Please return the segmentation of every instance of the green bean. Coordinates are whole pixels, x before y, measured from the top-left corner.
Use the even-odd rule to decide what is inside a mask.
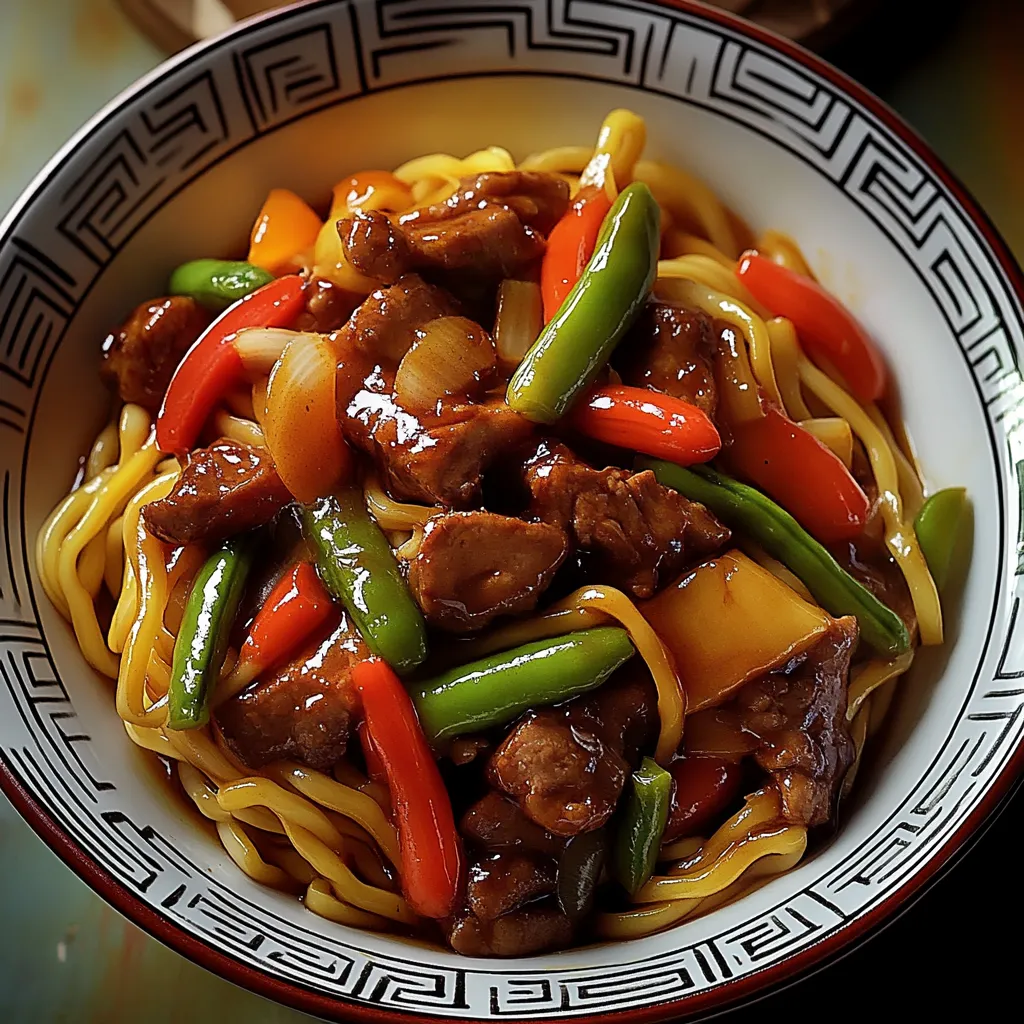
[[[274,279],[273,275],[261,268],[246,262],[211,259],[197,259],[181,265],[172,273],[169,284],[170,294],[189,296],[213,312],[219,312]]]

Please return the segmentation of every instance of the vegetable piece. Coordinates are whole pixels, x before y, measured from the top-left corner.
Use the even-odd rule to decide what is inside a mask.
[[[362,489],[357,486],[323,498],[302,510],[305,532],[313,546],[320,575],[328,589],[348,610],[369,647],[399,672],[407,672],[421,663],[427,655],[426,627],[423,617],[402,576],[390,545],[367,511]]]
[[[814,281],[750,250],[741,256],[736,274],[752,295],[775,315],[789,319],[795,326],[801,341],[811,354],[825,357],[839,372],[853,394],[863,403],[874,402],[881,398],[886,388],[887,373],[884,361],[872,339],[842,303]]]
[[[538,336],[543,326],[541,292],[539,286],[535,282],[510,279],[505,279],[499,287],[494,332],[494,340],[499,360],[509,367],[517,366]]]
[[[813,535],[825,543],[853,539],[862,532],[870,512],[870,503],[865,493],[839,458],[820,441],[774,408],[768,407],[762,419],[734,430],[733,443],[728,452],[728,462],[740,473],[766,492],[788,511]]]
[[[168,695],[168,729],[181,730],[202,727],[209,719],[209,696],[223,664],[228,639],[251,563],[251,552],[243,539],[232,538],[211,554],[199,571],[193,583],[185,608],[174,647]]]
[[[244,371],[252,379],[269,376],[289,343],[297,336],[298,332],[282,328],[248,328],[238,332],[232,343],[241,360]]]
[[[851,469],[853,454],[853,433],[848,421],[840,417],[825,417],[802,420],[799,426],[829,448],[840,460],[847,469]]]
[[[243,363],[233,344],[237,332],[250,327],[286,327],[295,319],[304,304],[303,281],[298,275],[289,275],[275,280],[240,300],[221,314],[192,346],[178,367],[169,385],[157,420],[156,438],[159,449],[168,454],[182,455],[192,448],[207,418],[220,397],[243,376]]]
[[[417,332],[419,336],[402,358],[395,376],[394,391],[403,408],[413,411],[425,411],[435,408],[440,397],[451,395],[473,395],[479,393],[484,383],[493,372],[496,359],[494,345],[483,328],[467,318],[457,316],[441,317],[427,323]]]
[[[692,570],[639,608],[683,669],[688,714],[721,703],[745,682],[776,669],[811,647],[829,629],[830,617],[820,608],[804,600],[780,580],[735,549]]]
[[[665,841],[670,842],[682,837],[698,835],[720,823],[720,818],[739,793],[744,771],[739,762],[713,757],[688,757],[674,763],[670,770],[673,782],[668,820],[664,834]]]
[[[582,274],[593,254],[602,225],[612,206],[612,198],[604,187],[590,186],[581,189],[566,212],[550,233],[541,268],[541,288],[543,307],[543,320],[545,324],[553,318]]]
[[[962,488],[949,488],[938,492],[928,498],[915,518],[914,529],[929,569],[937,587],[941,590],[946,584],[950,565],[967,509],[966,489]]]
[[[509,383],[506,402],[516,411],[535,422],[553,423],[566,413],[580,393],[590,386],[641,309],[655,282],[660,237],[659,232],[660,210],[647,186],[635,182],[621,193],[606,218],[595,251],[582,276],[520,364]]]
[[[641,388],[618,385],[596,388],[573,408],[569,418],[570,425],[581,433],[598,440],[684,465],[708,461],[718,453],[721,447],[721,439],[713,423],[702,410],[683,400]]]
[[[706,467],[685,469],[664,461],[640,459],[638,468],[651,469],[660,482],[705,505],[733,529],[746,533],[767,552],[787,566],[807,587],[818,602],[834,616],[850,614],[857,616],[862,638],[880,654],[892,657],[909,649],[910,638],[902,619],[841,568],[825,548],[811,537],[785,510],[754,489]]]
[[[391,792],[401,852],[401,880],[404,893],[412,909],[423,916],[436,919],[446,918],[453,912],[464,868],[464,855],[455,824],[450,799],[407,692],[393,670],[379,658],[358,663],[352,670],[353,680],[362,697],[366,733],[381,762]]]
[[[334,607],[330,597],[317,576],[314,568],[308,561],[298,561],[285,573],[274,587],[257,613],[242,644],[232,676],[242,676],[248,681],[280,662],[328,620]]]
[[[476,661],[415,685],[413,696],[424,729],[433,745],[467,733],[478,732],[509,723],[528,709],[558,703],[598,687],[621,665],[634,655],[635,650],[625,630],[617,627],[596,627],[554,638],[535,641]]]
[[[650,758],[644,758],[640,768],[632,774],[630,787],[613,853],[613,874],[632,897],[653,874],[668,816],[672,782],[671,775]]]
[[[558,866],[556,895],[563,913],[575,924],[588,916],[593,907],[597,887],[607,857],[609,838],[607,828],[581,833],[569,839],[560,856]]]
[[[335,397],[337,358],[329,339],[316,334],[296,334],[288,344],[270,376],[262,425],[268,447],[281,480],[298,502],[307,503],[332,490],[351,475],[353,457],[343,436],[337,416]]]
[[[252,264],[271,272],[278,272],[305,251],[313,248],[321,227],[320,218],[308,204],[292,191],[276,187],[270,191],[254,223],[250,238],[250,246],[247,260]]]
[[[219,312],[274,280],[273,275],[260,267],[247,262],[212,259],[197,259],[181,265],[172,273],[169,284],[170,294],[189,296],[211,311]]]

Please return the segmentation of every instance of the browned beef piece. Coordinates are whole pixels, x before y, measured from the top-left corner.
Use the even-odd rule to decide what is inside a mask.
[[[532,432],[532,424],[514,412],[501,400],[480,404],[465,403],[447,406],[438,417],[410,423],[403,411],[380,417],[373,434],[374,450],[389,490],[396,498],[460,509],[468,508],[478,499],[482,474],[501,454],[518,445]]]
[[[568,183],[556,175],[544,172],[518,171],[507,172],[486,172],[463,180],[454,194],[443,202],[403,215],[398,222],[403,226],[415,223],[430,223],[453,218],[488,205],[502,205],[513,211],[522,223],[547,235],[568,209],[570,194]]]
[[[418,554],[410,563],[409,584],[429,623],[452,633],[470,632],[485,627],[497,616],[532,610],[566,556],[568,548],[566,535],[560,528],[541,523],[531,523],[483,511],[447,513],[428,521]]]
[[[524,956],[547,950],[560,949],[572,941],[572,927],[567,917],[553,904],[544,903],[505,914],[494,921],[483,921],[471,914],[455,918],[447,939],[454,950],[468,956]]]
[[[590,554],[593,578],[628,591],[638,598],[646,598],[688,566],[721,550],[730,538],[730,531],[704,507],[659,484],[650,470],[635,474],[615,467],[597,471],[579,460],[563,445],[543,442],[525,465],[526,481],[532,496],[529,513],[534,517],[567,530],[576,544]]]
[[[280,758],[294,758],[320,770],[330,769],[345,753],[353,714],[359,700],[351,680],[351,667],[370,655],[354,626],[343,616],[340,622],[326,637],[322,636],[308,645],[291,661],[271,672],[217,709],[215,715],[230,747],[249,767],[256,768]]]
[[[579,727],[587,729],[600,737],[605,744],[633,766],[639,762],[640,754],[653,744],[659,728],[656,687],[648,669],[640,658],[633,658],[618,670],[609,681],[593,694],[571,702],[567,707],[571,721]]]
[[[518,804],[496,790],[491,790],[464,813],[459,826],[461,833],[467,840],[486,851],[518,850],[546,856],[557,856],[564,845],[564,840],[542,829],[525,815]]]
[[[760,746],[754,756],[761,767],[771,774],[780,793],[785,821],[809,827],[827,822],[832,815],[843,778],[854,757],[854,748],[846,724],[846,697],[850,659],[858,634],[857,622],[852,616],[836,620],[834,627],[808,653],[802,662],[787,674],[770,674],[741,688],[735,700],[743,729],[759,738]]]
[[[331,333],[341,328],[352,313],[358,301],[357,297],[323,278],[313,278],[308,286],[305,308],[298,316],[293,326],[296,331],[323,333]]]
[[[135,309],[116,333],[110,335],[105,342],[101,374],[116,386],[122,401],[140,404],[153,414],[159,411],[167,387],[181,359],[211,321],[211,317],[194,299],[184,296],[173,296],[144,302]]]
[[[712,321],[704,314],[657,302],[650,302],[617,352],[617,365],[625,383],[665,393],[695,405],[713,419],[717,409],[717,396],[713,368],[713,359],[716,341]]]
[[[614,811],[629,770],[624,758],[594,734],[575,725],[562,710],[545,710],[530,713],[522,719],[492,756],[488,769],[489,781],[498,788],[517,798],[525,814],[547,831],[566,837],[599,828],[607,822]]]
[[[541,235],[521,222],[513,211],[503,206],[491,205],[436,222],[415,222],[397,226],[381,212],[358,213],[337,223],[346,255],[356,270],[376,280],[392,283],[410,271],[429,273],[453,273],[492,280],[518,276],[543,255],[545,242]]]
[[[199,541],[216,542],[267,523],[293,499],[279,477],[268,452],[230,439],[221,439],[211,446],[193,451],[168,497],[146,505],[143,510],[144,523],[152,534],[169,543],[182,544]]]
[[[454,299],[443,289],[425,282],[418,275],[410,273],[401,277],[392,285],[378,289],[367,296],[352,314],[344,330],[358,349],[382,361],[397,364],[416,338],[416,329],[439,317],[458,315],[461,310]]]
[[[554,892],[557,869],[554,860],[514,851],[487,854],[471,865],[468,875],[467,892],[467,906],[470,912],[482,921],[493,921],[500,916]]]

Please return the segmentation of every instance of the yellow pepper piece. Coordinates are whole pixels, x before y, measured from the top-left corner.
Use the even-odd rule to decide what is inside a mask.
[[[802,599],[797,593],[736,549],[697,567],[653,599],[639,607],[674,656],[686,690],[688,714],[719,704],[746,682],[775,669],[810,648],[828,629],[831,619],[824,610]]]
[[[290,262],[297,256],[314,245],[321,226],[320,219],[312,208],[297,195],[289,190],[277,188],[270,191],[254,224],[251,235],[248,262],[274,273],[290,268]]]

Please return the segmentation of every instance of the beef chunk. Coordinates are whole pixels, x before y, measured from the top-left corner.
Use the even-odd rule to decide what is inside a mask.
[[[144,302],[134,310],[117,332],[109,336],[105,342],[101,374],[116,386],[122,401],[141,405],[152,413],[158,412],[169,383],[181,359],[211,321],[211,317],[194,299],[184,296],[173,296]]]
[[[544,172],[518,171],[507,172],[486,172],[463,180],[453,195],[442,202],[404,215],[400,219],[400,224],[433,223],[452,218],[489,205],[502,205],[513,211],[522,223],[547,235],[562,217],[568,208],[570,192],[567,182],[556,175]]]
[[[659,720],[657,706],[657,691],[649,671],[641,658],[633,658],[618,670],[608,681],[593,694],[571,702],[567,707],[570,719],[577,726],[593,732],[612,750],[621,755],[632,766],[639,764],[640,754],[652,744],[658,734]]]
[[[351,669],[354,664],[369,657],[369,650],[345,616],[326,637],[319,637],[291,661],[270,673],[219,707],[215,714],[229,746],[249,767],[256,768],[280,758],[295,758],[316,769],[327,770],[345,754],[353,711],[358,705],[358,698],[351,680]]]
[[[183,544],[199,541],[216,542],[267,523],[292,499],[277,473],[269,454],[261,449],[254,449],[236,440],[222,439],[211,446],[191,452],[188,461],[170,494],[165,498],[146,505],[143,510],[144,523],[151,533],[168,543]]]
[[[530,515],[567,530],[577,546],[588,553],[588,575],[645,599],[689,565],[720,551],[731,534],[706,508],[659,484],[651,471],[633,473],[613,467],[598,471],[581,462],[564,446],[544,441],[526,464],[526,482],[532,496]]]
[[[532,610],[567,554],[567,538],[560,528],[540,523],[530,523],[483,511],[451,513],[433,518],[427,525],[419,552],[410,565],[409,584],[429,623],[450,632],[469,632],[486,627],[496,616]]]
[[[607,822],[613,813],[629,771],[627,761],[595,735],[573,724],[562,710],[545,710],[530,713],[522,719],[492,756],[488,771],[491,784],[517,798],[526,816],[548,831],[566,837],[599,828]]]
[[[493,921],[500,916],[554,892],[556,877],[556,865],[553,860],[513,851],[490,853],[470,866],[467,887],[467,905],[470,912],[482,921]]]
[[[447,938],[454,951],[470,956],[524,956],[547,950],[560,949],[572,941],[572,927],[567,917],[553,904],[545,903],[505,914],[493,921],[483,921],[471,914],[458,917],[453,922]]]
[[[399,409],[379,416],[373,434],[373,453],[377,459],[389,490],[396,498],[460,509],[468,508],[478,499],[482,474],[499,455],[522,442],[532,431],[532,425],[499,400],[482,404],[463,403],[448,405],[437,416],[409,422],[408,414]]]
[[[544,254],[544,240],[538,233],[523,224],[511,210],[501,206],[490,206],[435,223],[412,223],[406,226],[394,224],[381,212],[358,213],[337,223],[345,253],[354,267],[369,278],[391,283],[410,271],[429,273],[448,272],[496,280],[517,276]]]
[[[359,271],[377,280],[390,282],[411,271],[493,281],[517,276],[544,253],[544,240],[540,232],[547,232],[560,219],[569,202],[568,184],[552,174],[517,172],[484,174],[464,180],[455,194],[446,201],[402,216],[396,223],[380,212],[358,213],[337,223],[346,256]]]
[[[518,850],[548,856],[556,856],[562,849],[565,840],[542,829],[525,815],[517,803],[495,790],[491,790],[465,812],[460,822],[460,832],[467,840],[486,851]]]
[[[854,758],[854,747],[846,726],[847,687],[850,658],[858,635],[857,621],[851,616],[836,620],[830,631],[787,673],[772,673],[741,688],[735,700],[742,729],[758,738],[760,745],[754,756],[760,766],[770,773],[781,795],[784,820],[795,825],[812,826],[826,823],[832,815],[843,778]]]
[[[313,278],[307,288],[305,309],[299,314],[293,327],[298,331],[328,334],[340,329],[352,313],[358,301],[357,297],[323,278]]]
[[[650,302],[617,351],[617,366],[625,383],[665,393],[695,405],[713,419],[717,408],[717,396],[713,368],[713,359],[716,343],[712,321],[705,314],[662,303]]]

